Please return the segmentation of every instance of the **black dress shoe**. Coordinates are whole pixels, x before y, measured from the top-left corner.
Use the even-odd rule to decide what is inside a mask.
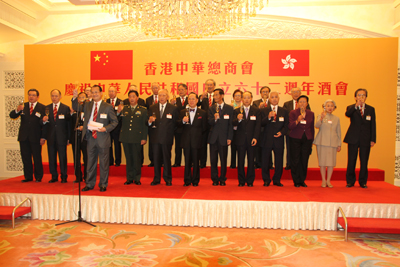
[[[133,182],[137,185],[141,185],[141,182],[139,181],[135,181]]]
[[[49,182],[49,183],[53,183],[58,182],[58,179],[51,179]]]
[[[182,165],[175,164],[170,167],[180,167]]]
[[[193,187],[197,187],[198,185],[198,183],[193,183]]]
[[[61,183],[67,183],[67,179],[61,179]]]
[[[360,184],[360,187],[363,188],[368,188],[366,184]]]
[[[166,182],[166,186],[172,186],[172,182]]]
[[[226,183],[223,181],[221,181],[220,184],[220,186],[226,186]]]
[[[154,167],[154,164],[152,162],[147,166],[150,167]]]
[[[248,183],[247,186],[249,187],[253,187],[253,184],[252,183]]]
[[[159,182],[152,181],[151,184],[151,186],[159,185],[161,183]]]
[[[72,183],[77,183],[82,182],[82,180],[77,179]]]
[[[299,186],[300,188],[300,184],[294,184],[294,186],[298,188]]]
[[[206,165],[200,165],[201,170],[202,169],[206,167]]]
[[[23,183],[30,182],[34,181],[33,180],[29,180],[25,179],[20,181]]]
[[[105,192],[106,191],[106,187],[100,187],[100,192]]]
[[[86,191],[93,190],[93,188],[90,188],[86,186],[80,191]]]
[[[34,182],[39,183],[41,182],[41,180],[37,180]]]
[[[230,166],[230,169],[236,169],[236,166]]]
[[[268,187],[270,184],[270,182],[264,182],[263,186],[266,187]]]
[[[354,184],[347,184],[346,187],[349,188],[354,186]]]
[[[269,167],[270,170],[274,170],[275,168],[272,166]]]
[[[117,167],[121,166],[120,165],[120,163],[114,165]]]
[[[262,167],[260,165],[256,164],[255,167],[255,169],[260,169]]]
[[[285,170],[290,170],[291,168],[288,164],[285,168]]]
[[[307,185],[303,182],[299,184],[301,187],[307,187]]]
[[[213,185],[214,186],[218,186],[219,184],[219,182],[213,182],[212,186]]]
[[[283,187],[283,184],[279,182],[280,183],[275,183],[273,184],[274,186]]]
[[[191,185],[192,184],[186,184],[186,183],[182,186],[187,187]]]
[[[132,181],[127,181],[123,184],[125,185],[129,185],[133,183]]]
[[[239,182],[238,187],[242,187],[246,184],[243,183],[240,183]]]

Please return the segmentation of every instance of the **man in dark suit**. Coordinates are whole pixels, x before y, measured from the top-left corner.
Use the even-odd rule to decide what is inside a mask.
[[[252,93],[248,91],[243,93],[243,107],[236,108],[233,113],[233,120],[232,125],[237,127],[233,142],[236,144],[238,152],[238,173],[239,187],[243,187],[247,182],[247,186],[252,187],[255,177],[254,156],[255,146],[259,138],[261,124],[260,115],[260,111],[257,107],[251,106],[252,98]],[[246,153],[247,155],[247,175],[245,175],[244,165]]]
[[[150,108],[153,104],[157,104],[159,103],[158,94],[160,87],[158,82],[153,82],[151,86],[151,87],[153,94],[153,95],[148,97],[146,100],[146,107],[148,111]],[[149,141],[148,154],[150,162],[151,163],[147,166],[150,167],[154,167],[154,162],[153,147],[152,140],[155,139],[151,137],[152,131],[149,131]],[[151,112],[147,115],[152,116]]]
[[[41,156],[42,145],[45,143],[46,131],[47,126],[42,127],[40,123],[41,118],[45,115],[45,106],[38,102],[39,92],[37,89],[28,89],[28,102],[18,105],[17,109],[10,112],[9,116],[13,119],[21,118],[20,128],[19,129],[18,140],[20,144],[20,151],[23,164],[24,177],[25,179],[21,182],[28,182],[33,181],[33,176],[35,176],[36,182],[41,182],[43,175],[42,154]],[[34,163],[32,165],[32,157]]]
[[[190,186],[191,184],[196,187],[199,183],[200,177],[200,157],[200,151],[202,144],[202,134],[206,131],[207,127],[207,118],[206,113],[204,110],[197,108],[198,97],[193,91],[187,96],[189,108],[180,110],[179,122],[182,126],[182,134],[180,146],[184,149],[185,163],[184,186]],[[191,169],[193,164],[193,175]]]
[[[150,141],[152,144],[154,160],[154,178],[150,185],[156,185],[160,184],[161,178],[161,173],[162,159],[164,164],[163,177],[167,186],[172,186],[171,159],[171,152],[173,141],[174,132],[179,118],[178,108],[168,102],[168,92],[164,89],[158,91],[159,102],[151,106],[148,112],[149,116],[149,122],[148,120]]]
[[[139,106],[146,107],[145,99],[144,101],[143,99],[139,97],[137,103]],[[136,91],[139,95],[139,91],[137,90],[137,86],[133,84],[129,86],[129,92],[132,91]],[[123,105],[129,106],[130,105],[129,98],[127,98],[123,101]]]
[[[121,162],[121,144],[119,140],[119,138],[121,127],[121,122],[119,122],[117,126],[114,130],[112,130],[110,134],[111,138],[110,155],[110,166],[114,166],[113,146],[113,142],[114,144],[115,166],[120,166]],[[109,91],[108,89],[109,98],[105,101],[109,104],[111,104],[115,112],[117,114],[118,106],[123,103],[123,101],[117,97],[117,90],[114,86],[110,86]]]
[[[273,185],[282,187],[281,179],[283,168],[284,139],[284,137],[288,128],[289,118],[288,111],[284,108],[278,106],[279,100],[279,92],[272,92],[269,96],[269,107],[262,110],[261,115],[262,120],[261,123],[264,128],[261,146],[263,149],[263,154],[262,175],[264,183],[264,186],[269,186],[271,182],[269,168],[267,167],[270,160],[272,150],[274,151],[275,163],[275,172],[273,178]]]
[[[213,97],[216,84],[215,80],[211,79],[207,79],[205,83],[206,92],[205,92],[199,97],[199,101],[197,105],[201,107],[201,109],[205,111],[208,117],[208,111],[211,106],[215,104],[214,98]],[[207,124],[207,129],[204,133],[202,137],[202,146],[200,154],[200,168],[204,168],[206,167],[207,159],[208,136],[209,136],[210,125]]]
[[[285,102],[283,106],[288,112],[289,113],[293,110],[297,109],[297,101],[301,94],[301,88],[297,87],[291,88],[291,92],[292,100]],[[286,165],[285,169],[290,171],[291,167],[290,146],[290,140],[289,136],[290,132],[290,128],[288,130],[285,137],[286,141]],[[309,103],[306,108],[306,109],[311,110]]]
[[[260,109],[267,108],[270,106],[269,99],[269,95],[271,91],[270,87],[266,86],[263,86],[260,90],[261,99],[253,101],[253,106],[254,106]],[[261,128],[261,130],[260,139],[255,148],[255,164],[256,168],[261,168],[262,164],[262,154],[261,145],[263,136],[262,131],[265,129]],[[268,164],[269,168],[273,169],[272,155],[271,153],[270,161]]]
[[[68,106],[60,102],[61,98],[62,98],[61,93],[58,89],[53,89],[51,92],[51,99],[53,103],[45,107],[49,111],[49,115],[42,117],[42,123],[43,125],[48,123],[47,136],[49,167],[52,178],[48,183],[53,183],[58,181],[57,163],[57,152],[58,154],[60,167],[61,179],[61,183],[67,183],[67,153],[66,148],[69,143],[70,133],[70,126],[71,112]]]
[[[360,153],[360,162],[359,185],[363,188],[367,188],[368,170],[368,164],[370,149],[376,144],[376,122],[375,109],[371,106],[365,104],[367,97],[367,90],[361,88],[356,90],[355,94],[355,99],[356,103],[348,106],[345,115],[350,118],[350,125],[344,139],[344,142],[348,143],[348,159],[346,177],[347,183],[346,187],[353,187],[356,180],[355,170],[358,153]]]
[[[96,184],[97,168],[97,161],[99,161],[100,169],[100,183],[99,181],[100,192],[105,192],[108,185],[109,167],[109,151],[111,144],[110,132],[118,125],[118,119],[111,105],[102,101],[103,95],[102,89],[99,85],[92,86],[92,94],[93,100],[85,105],[84,112],[84,123],[82,133],[82,138],[86,138],[87,142],[88,164],[88,170],[86,182],[86,186],[81,190],[84,191],[92,190]],[[95,124],[98,123],[102,124],[101,127]]]
[[[128,93],[130,104],[129,106],[125,106],[119,105],[118,110],[119,119],[123,123],[120,132],[120,140],[123,145],[126,158],[126,166],[127,180],[123,185],[128,185],[134,183],[137,185],[141,185],[140,178],[141,180],[141,154],[142,146],[147,143],[148,125],[147,127],[148,116],[146,108],[138,104],[139,95],[137,91],[133,90]]]
[[[224,102],[224,91],[219,88],[214,90],[214,101],[217,103],[209,108],[208,122],[211,127],[209,134],[208,142],[210,145],[211,176],[214,187],[219,185],[224,186],[226,185],[227,157],[227,153],[228,147],[231,143],[233,136],[232,118],[233,116],[233,107],[225,103]],[[218,156],[219,154],[221,165],[221,173],[218,177]]]
[[[181,112],[182,110],[186,110],[187,102],[187,85],[182,83],[178,85],[178,90],[179,96],[174,99],[171,99],[170,103],[178,107],[178,112]],[[174,167],[181,167],[182,155],[181,139],[182,133],[182,125],[177,124],[179,125],[178,126],[175,131],[175,164],[171,166]]]
[[[71,104],[72,110],[76,111],[78,106],[78,98],[77,100],[78,94],[78,89],[74,89],[73,92],[73,96],[71,100]],[[91,87],[89,86],[85,88],[84,92],[86,95],[87,96],[86,101],[88,102],[92,101]]]
[[[79,93],[77,98],[80,105],[78,105],[78,109],[72,114],[70,123],[71,123],[70,129],[71,129],[70,141],[69,141],[72,146],[72,150],[74,157],[74,163],[76,180],[74,182],[78,182],[86,179],[87,173],[87,144],[86,140],[82,140],[83,116],[83,112],[87,97],[86,93],[83,92]],[[84,167],[84,171],[82,174],[81,161],[81,153],[82,151]],[[77,150],[75,155],[75,149]]]

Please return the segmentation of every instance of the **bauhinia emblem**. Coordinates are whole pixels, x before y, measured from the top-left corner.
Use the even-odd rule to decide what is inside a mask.
[[[297,60],[293,58],[292,59],[290,53],[286,58],[287,59],[281,59],[283,64],[284,64],[283,69],[288,69],[289,67],[293,70],[295,66],[293,66],[295,65],[293,64],[297,62]]]

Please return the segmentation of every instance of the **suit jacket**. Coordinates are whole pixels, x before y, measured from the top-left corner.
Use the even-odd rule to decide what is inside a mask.
[[[102,148],[106,148],[111,146],[111,142],[110,133],[118,124],[118,120],[116,115],[111,105],[103,101],[100,106],[97,113],[96,122],[101,123],[106,128],[106,132],[97,132],[97,137],[96,141],[98,145]],[[90,136],[86,137],[87,133],[89,135],[93,134],[88,129],[88,124],[91,119],[91,115],[94,103],[94,100],[85,104],[84,111],[84,122],[82,134],[82,141],[84,137],[88,140]],[[104,117],[105,114],[105,119]]]
[[[305,118],[306,124],[298,123],[296,126],[296,121],[298,117],[299,115],[300,117],[300,109],[295,109],[297,110],[292,110],[289,114],[289,123],[288,128],[291,130],[289,136],[292,138],[301,139],[304,132],[306,135],[308,140],[313,140],[314,138],[314,113],[311,111],[306,109],[306,114]]]
[[[48,145],[66,145],[70,138],[70,118],[71,120],[70,108],[66,105],[60,102],[58,107],[56,120],[54,120],[53,103],[46,106],[46,109],[49,109],[49,113],[47,125],[47,135],[46,137]],[[43,120],[43,116],[41,120],[42,125],[44,125]],[[55,143],[57,140],[57,144]]]
[[[184,105],[182,105],[181,97],[179,96],[177,97],[176,98],[176,104],[175,104],[178,109],[179,114],[182,110],[185,110],[188,103],[188,99],[187,95],[184,103]],[[182,133],[182,129],[183,131],[182,125],[178,123],[177,128],[175,131],[177,133]]]
[[[136,109],[132,110],[130,106],[125,106],[119,115],[119,119],[122,125],[120,130],[119,141],[123,143],[141,143],[141,140],[147,140],[148,128],[148,113],[146,108],[137,104]]]
[[[289,114],[294,108],[293,104],[293,100],[294,99],[290,100],[284,103],[283,107],[288,110]],[[306,108],[306,109],[311,110],[309,103]]]
[[[148,115],[151,116],[154,114],[156,115],[156,119],[149,127],[149,132],[150,142],[154,144],[161,144],[172,145],[173,143],[174,132],[177,126],[179,115],[178,108],[170,103],[166,103],[164,109],[162,118],[160,118],[160,103],[152,105],[148,111]],[[170,115],[171,117],[167,119],[167,115]],[[152,128],[154,124],[157,128]]]
[[[47,134],[47,125],[43,126],[40,122],[41,118],[45,115],[45,107],[42,103],[37,102],[35,107],[31,115],[30,114],[29,102],[24,103],[24,107],[23,111],[24,115],[21,115],[21,112],[17,113],[15,110],[11,111],[9,115],[11,119],[16,119],[21,116],[21,122],[18,135],[18,141],[25,141],[27,140],[34,143],[39,143],[41,138],[46,138]]]
[[[154,103],[154,99],[152,94],[151,97],[150,95],[147,99],[146,97],[145,105],[148,110],[149,110],[149,109]],[[151,116],[151,114],[148,115]]]
[[[145,100],[141,99],[143,98],[138,98],[137,104],[143,107],[146,107],[146,103]],[[130,105],[129,100],[129,98],[128,98],[124,100],[123,103],[124,105],[128,106]]]
[[[182,126],[182,134],[180,146],[184,148],[190,148],[188,147],[199,149],[202,147],[202,135],[207,129],[207,119],[206,112],[198,107],[193,121],[194,122],[190,123],[183,124],[183,119],[186,115],[186,109],[181,110],[178,123]],[[190,121],[190,115],[189,118]]]
[[[320,118],[322,116],[320,115],[317,116],[317,121],[315,125],[316,128],[319,128],[319,131],[316,136],[314,142],[314,144],[319,145],[330,147],[336,147],[341,146],[341,134],[340,119],[336,116],[332,114],[326,114],[326,115],[323,122]]]
[[[115,127],[113,131],[112,131],[114,135],[118,136],[119,132],[120,132],[122,123],[119,121],[118,125]],[[115,114],[117,114],[118,106],[119,104],[120,106],[120,102],[124,102],[121,99],[117,98],[116,98],[114,105],[114,110]],[[111,104],[111,100],[110,98],[105,101],[112,106]]]
[[[253,101],[253,106],[259,108],[260,103],[261,105],[262,99],[260,99],[258,100]],[[267,104],[267,106],[263,108],[267,108],[270,107],[270,101],[268,101]]]
[[[243,119],[239,122],[237,117],[240,113],[240,108],[236,108],[233,113],[232,125],[237,127],[233,142],[238,146],[250,145],[253,139],[259,141],[259,137],[261,125],[260,109],[259,109],[254,106],[250,106],[248,113],[248,118],[246,118],[245,111],[243,107]]]
[[[71,116],[70,125],[70,138],[69,140],[71,144],[75,144],[75,139],[76,127],[83,126],[84,121],[83,120],[82,118],[84,113],[83,112],[84,105],[81,105],[80,109],[82,109],[82,110],[78,112],[74,112]],[[81,136],[79,133],[78,138],[82,137]],[[77,117],[78,119],[78,124],[77,121]],[[76,124],[77,122],[77,126]]]
[[[208,138],[208,143],[215,144],[218,139],[219,144],[223,146],[227,146],[227,140],[232,140],[233,136],[233,128],[232,124],[233,114],[233,107],[225,103],[222,109],[220,117],[216,122],[214,116],[216,112],[216,104],[210,107],[208,113],[208,122],[211,127]],[[227,116],[225,119],[225,115]]]
[[[200,95],[198,103],[197,105],[201,107],[201,109],[205,110],[207,115],[208,113],[209,108],[209,104],[208,93],[207,92],[203,92],[208,96],[206,97],[201,101],[200,102],[201,97]],[[212,105],[216,105],[215,104],[214,98],[212,101]]]
[[[269,107],[261,110],[261,124],[264,128],[262,142],[260,147],[273,148],[271,147],[282,149],[284,148],[284,136],[288,132],[289,117],[289,113],[286,109],[282,107],[278,107],[277,112],[276,120],[277,121],[273,122],[273,118],[269,119],[268,116],[272,109],[273,108]],[[273,137],[280,131],[282,135],[279,137]]]
[[[356,108],[355,104],[348,106],[345,115],[350,118],[350,125],[343,141],[349,144],[358,144],[358,143],[362,146],[370,146],[370,142],[376,142],[376,122],[375,109],[371,106],[365,104],[364,112],[364,116],[362,118],[360,111]]]

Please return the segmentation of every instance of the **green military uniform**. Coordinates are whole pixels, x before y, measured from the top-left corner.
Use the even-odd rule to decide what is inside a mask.
[[[148,128],[148,113],[146,108],[142,106],[136,105],[135,107],[125,106],[119,115],[120,120],[122,120],[122,124],[121,128],[119,141],[122,142],[126,158],[126,164],[127,182],[140,182],[141,174],[141,140],[147,140]]]

